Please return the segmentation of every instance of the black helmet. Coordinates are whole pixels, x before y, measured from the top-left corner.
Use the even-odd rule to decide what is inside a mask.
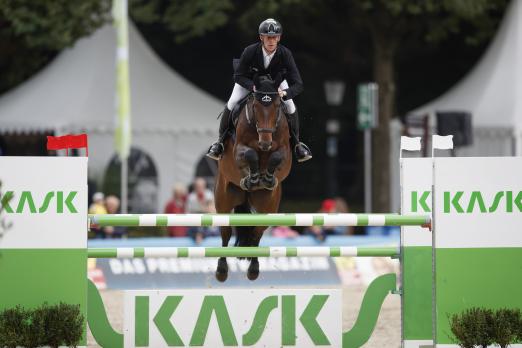
[[[280,23],[274,19],[270,18],[269,18],[265,20],[259,25],[259,35],[274,36],[283,34],[282,33],[282,27]]]

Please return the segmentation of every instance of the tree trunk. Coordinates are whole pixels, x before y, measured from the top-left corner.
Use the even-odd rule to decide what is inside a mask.
[[[395,52],[396,44],[390,39],[389,35],[379,33],[375,31],[373,32],[374,56],[374,60],[373,64],[375,81],[378,85],[379,91],[379,125],[373,132],[372,176],[373,178],[372,187],[372,198],[373,204],[372,211],[379,212],[389,212],[390,206],[390,140],[389,125],[394,113],[395,89],[394,64]]]

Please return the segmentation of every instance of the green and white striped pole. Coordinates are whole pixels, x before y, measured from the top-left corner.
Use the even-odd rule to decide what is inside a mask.
[[[150,247],[142,248],[138,247],[132,248],[88,248],[88,258],[198,258],[221,257],[331,257],[390,257],[394,258],[398,257],[400,251],[398,247],[363,247],[344,246],[340,247]]]
[[[430,223],[430,217],[426,215],[369,214],[146,214],[134,215],[116,214],[108,215],[89,215],[90,225],[105,226],[125,226],[129,227],[160,226],[185,226],[189,227],[196,226],[422,226]]]

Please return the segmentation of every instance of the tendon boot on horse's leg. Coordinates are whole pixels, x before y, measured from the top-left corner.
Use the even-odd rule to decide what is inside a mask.
[[[290,131],[291,141],[291,145],[294,149],[295,156],[298,162],[303,162],[308,160],[312,158],[312,154],[311,151],[307,145],[299,141],[299,121],[298,114],[297,110],[292,114],[286,114],[289,125]]]
[[[219,134],[218,141],[212,144],[207,153],[206,156],[211,158],[215,160],[220,160],[224,150],[224,143],[228,134],[230,126],[230,116],[231,112],[226,105],[224,111],[222,112],[219,129]]]
[[[226,281],[228,274],[228,266],[227,261],[225,257],[221,257],[218,259],[218,263],[215,275],[217,280],[222,282]],[[220,229],[222,241],[222,247],[227,247],[231,237],[232,233],[232,228],[229,226],[221,226]]]
[[[252,281],[257,279],[259,275],[259,262],[257,257],[253,258],[252,257],[247,273],[247,278]]]
[[[244,152],[244,158],[248,165],[249,169],[249,175],[241,179],[240,185],[243,190],[249,191],[255,186],[259,185],[260,174],[259,171],[259,158],[257,152],[250,148]]]
[[[267,172],[261,177],[261,183],[263,187],[267,189],[272,190],[276,187],[278,183],[275,174],[276,169],[279,167],[283,160],[283,154],[279,151],[274,151],[270,156],[268,160],[267,168]]]

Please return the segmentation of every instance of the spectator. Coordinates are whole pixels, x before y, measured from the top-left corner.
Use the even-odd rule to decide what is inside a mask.
[[[185,187],[180,184],[176,184],[173,189],[173,195],[171,199],[167,204],[164,210],[165,214],[181,214],[185,213],[185,208],[187,197],[187,191]],[[171,226],[167,229],[170,237],[185,237],[187,234],[187,228],[183,226]]]
[[[270,230],[271,236],[281,238],[295,238],[299,236],[299,232],[287,226],[277,226],[275,227],[274,227]]]
[[[187,196],[186,211],[188,213],[202,213],[204,214],[215,213],[214,196],[212,192],[207,189],[206,181],[203,178],[199,177],[195,179],[193,186],[193,191]],[[196,244],[200,244],[203,239],[204,238],[211,235],[219,235],[219,230],[214,227],[192,227],[188,229],[188,235],[195,239]]]
[[[126,235],[126,228],[121,226],[107,226],[102,228],[103,235],[102,238],[120,238]],[[115,214],[119,213],[120,203],[119,198],[113,195],[111,195],[106,198],[105,203],[106,210],[108,214]]]
[[[107,214],[107,212],[104,201],[104,194],[101,192],[95,192],[92,196],[92,203],[89,207],[88,212],[90,214],[95,214],[99,215],[103,214]],[[104,238],[104,233],[101,228],[92,226],[91,230],[94,234],[95,238]]]
[[[335,200],[336,213],[350,213],[350,210],[346,200],[341,197],[336,197]],[[354,233],[354,227],[352,226],[348,226],[346,227],[342,227],[337,230],[339,233],[337,234],[342,234],[353,235]]]
[[[89,211],[88,209],[89,214],[107,214],[107,211],[104,202],[104,194],[101,192],[97,192],[93,194],[92,199],[93,203],[89,206]]]

